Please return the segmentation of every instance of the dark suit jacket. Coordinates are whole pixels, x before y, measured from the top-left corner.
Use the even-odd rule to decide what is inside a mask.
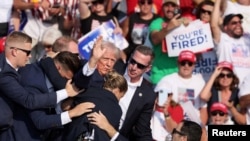
[[[33,110],[30,110],[20,107],[14,118],[14,129],[17,140],[23,141],[24,140],[33,141],[37,141],[41,140],[41,136],[45,133],[46,129],[49,129],[58,127],[62,127],[61,118],[60,114],[55,114],[54,107],[41,108]],[[52,79],[50,76],[54,76],[52,78],[57,81],[56,88],[54,84],[53,87],[56,90],[65,88],[66,81],[63,77],[62,79],[51,58],[45,58],[40,61],[35,63],[29,64],[22,68],[18,71],[21,76],[20,82],[26,90],[35,95],[38,94],[42,94],[47,95],[54,94],[54,92],[50,93],[47,86],[45,76],[49,79],[48,80]]]
[[[13,126],[12,125],[13,119],[13,108],[14,104],[18,104],[27,108],[32,109],[44,107],[52,107],[56,106],[56,97],[55,93],[51,95],[47,95],[39,94],[35,95],[33,94],[29,94],[20,84],[20,76],[15,69],[10,66],[6,61],[6,58],[3,52],[0,56],[0,97],[1,101],[0,106],[0,113],[4,113],[0,115],[0,130],[5,130],[0,132],[0,134],[4,134],[8,132],[4,132],[11,129],[7,127]],[[7,130],[4,128],[8,128]],[[1,137],[0,140],[2,140]]]
[[[118,136],[117,141],[123,141],[127,139],[131,140],[132,141],[152,141],[152,135],[150,125],[151,116],[153,111],[154,104],[156,97],[156,95],[153,90],[153,87],[147,80],[143,79],[142,85],[136,89],[136,90],[130,104],[122,127],[120,131],[120,135]],[[92,85],[94,84],[100,87],[101,87],[104,81],[102,76],[97,72],[97,69],[93,75],[89,77],[85,76],[81,73],[78,74],[78,82],[74,82],[80,85],[85,85],[87,84]],[[124,74],[127,65],[123,63],[123,61],[122,60],[118,60],[116,64],[114,69],[118,71],[119,73]],[[94,81],[97,80],[98,84]]]
[[[152,86],[150,86],[146,80],[143,80],[142,85],[136,89],[136,90],[130,104],[122,127],[119,132],[124,136],[128,138],[132,141],[153,141],[151,132],[150,123],[152,113],[156,96],[152,88]]]
[[[122,113],[121,109],[118,103],[118,101],[114,94],[109,91],[102,88],[94,87],[90,87],[74,101],[77,104],[84,102],[93,102],[95,105],[95,109],[94,107],[93,111],[101,111],[106,117],[112,126],[117,129],[119,128],[119,123]],[[67,125],[66,124],[66,128],[63,139],[65,141],[76,141],[79,136],[89,131],[90,133],[94,128],[94,141],[110,141],[109,137],[104,130],[102,130],[99,128],[89,123],[88,119],[87,118],[85,113],[82,117],[74,118],[72,122]]]

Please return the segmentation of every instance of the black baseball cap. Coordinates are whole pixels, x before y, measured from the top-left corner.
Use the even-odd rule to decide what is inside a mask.
[[[230,14],[226,16],[225,15],[223,22],[223,26],[227,25],[231,20],[232,18],[236,16],[240,18],[241,19],[243,19],[243,16],[240,14]]]

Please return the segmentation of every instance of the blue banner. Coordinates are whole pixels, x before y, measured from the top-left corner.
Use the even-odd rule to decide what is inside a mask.
[[[103,40],[111,42],[115,44],[116,46],[117,47],[122,50],[128,47],[128,43],[124,37],[120,34],[114,34],[115,25],[112,20],[109,21],[102,24],[102,25],[95,29],[91,31],[82,37],[78,40],[78,47],[81,57],[88,60],[90,57],[91,51],[96,40],[100,35],[103,37]]]

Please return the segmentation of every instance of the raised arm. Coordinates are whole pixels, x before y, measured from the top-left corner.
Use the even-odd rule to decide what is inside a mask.
[[[4,95],[13,101],[21,105],[26,108],[31,109],[41,108],[50,107],[54,107],[62,100],[68,97],[72,97],[78,94],[78,92],[74,90],[74,88],[73,87],[69,80],[67,83],[65,89],[60,90],[56,92],[54,92],[47,94],[31,94],[22,86],[20,84],[15,78],[13,78],[12,74],[10,74],[4,73],[0,75],[0,86],[1,84],[0,90]]]
[[[210,77],[210,78],[202,90],[200,94],[200,97],[203,101],[208,102],[212,94],[211,91],[211,89],[215,80],[217,76],[221,73],[222,69],[221,67],[216,67],[213,73]]]
[[[164,27],[160,30],[157,31],[157,30],[151,32],[150,35],[150,36],[152,43],[156,45],[161,43],[162,41],[169,32],[175,28],[181,25],[182,23],[182,19],[178,19],[176,18],[180,16],[179,14],[177,15],[170,20],[171,21],[167,23],[166,27]],[[154,22],[154,20],[150,26],[151,27],[153,27]],[[158,24],[157,26],[159,26]]]
[[[91,79],[92,73],[93,75],[97,65],[97,63],[104,53],[105,53],[106,49],[102,47],[102,41],[103,41],[101,36],[99,37],[98,37],[95,43],[91,53],[91,56],[87,63],[85,63],[85,64],[82,69],[81,69],[75,74],[73,79],[74,81],[75,86],[80,89],[84,89],[88,88]]]
[[[121,23],[121,27],[123,31],[123,36],[126,37],[128,33],[129,29],[129,17],[128,17]]]
[[[216,0],[215,3],[214,7],[214,11],[212,13],[210,24],[213,37],[214,41],[217,43],[221,42],[220,41],[221,32],[220,25],[220,21],[221,15],[220,10],[221,0]]]
[[[81,19],[85,19],[91,15],[91,12],[88,6],[90,3],[91,5],[92,0],[79,0],[79,4],[78,8],[80,13],[80,17]]]

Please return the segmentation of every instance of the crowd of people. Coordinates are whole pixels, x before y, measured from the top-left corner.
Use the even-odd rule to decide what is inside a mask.
[[[78,141],[82,140],[105,141],[166,141],[170,140],[203,141],[208,141],[207,125],[250,125],[250,45],[249,16],[250,0],[111,0],[4,0],[0,6],[0,91],[0,141]],[[187,27],[195,21],[200,21],[204,24],[209,24],[214,45],[210,50],[197,51],[190,49],[182,49],[177,56],[171,56],[167,46],[166,36],[176,29],[182,26]],[[106,41],[101,34],[93,45],[89,59],[85,59],[79,51],[78,39],[111,19],[115,25],[114,34],[121,34],[130,44],[123,51],[112,42]],[[210,72],[198,71],[198,67],[204,66],[212,68]],[[121,12],[122,7],[126,5],[127,11]],[[126,14],[121,16],[120,12]]]

